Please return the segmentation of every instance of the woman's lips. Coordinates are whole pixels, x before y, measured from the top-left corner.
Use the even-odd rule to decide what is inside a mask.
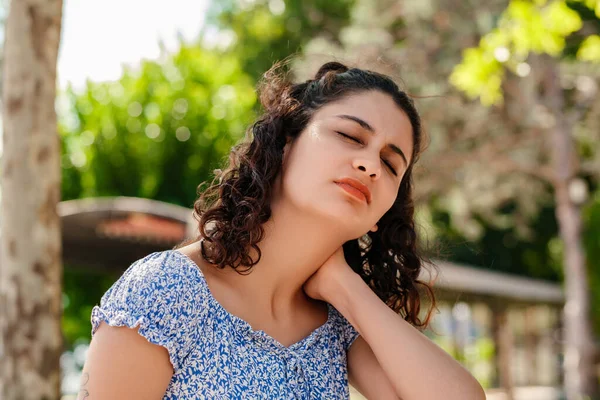
[[[341,188],[358,200],[362,202],[370,203],[370,194],[368,188],[364,187],[361,183],[357,183],[346,179],[347,180],[336,181],[335,183]]]

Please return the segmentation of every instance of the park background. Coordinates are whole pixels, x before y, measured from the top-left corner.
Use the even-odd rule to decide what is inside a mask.
[[[488,391],[490,398],[542,399],[577,398],[564,388],[580,375],[594,375],[592,386],[583,379],[575,386],[593,396],[597,395],[600,321],[600,203],[600,129],[600,36],[600,1],[398,0],[338,0],[100,1],[66,0],[63,9],[56,96],[57,132],[60,138],[61,201],[56,210],[61,222],[62,331],[61,392],[67,398],[75,393],[90,337],[90,310],[135,257],[173,246],[190,232],[189,211],[196,197],[198,183],[212,179],[213,170],[222,166],[231,146],[240,139],[259,111],[255,90],[262,73],[276,61],[292,55],[291,70],[300,79],[307,78],[321,62],[332,58],[385,72],[395,77],[416,100],[430,143],[414,176],[420,233],[428,253],[438,265],[439,312],[427,334],[466,366]],[[12,6],[25,0],[2,1],[2,22],[5,26]],[[5,201],[0,219],[12,212]],[[3,80],[4,99],[11,87]],[[4,222],[2,242],[10,225]]]

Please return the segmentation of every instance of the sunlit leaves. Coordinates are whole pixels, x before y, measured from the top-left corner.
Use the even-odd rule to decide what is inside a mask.
[[[574,0],[582,3],[586,5],[589,9],[594,10],[596,17],[600,18],[600,0]]]
[[[513,1],[509,6],[500,24],[499,29],[506,31],[511,41],[517,56],[526,57],[529,52],[544,53],[552,55],[558,55],[564,47],[564,37],[581,28],[582,23],[578,13],[568,8],[564,2],[558,1],[553,2],[544,7],[540,8],[529,2],[523,1]]]
[[[479,98],[483,105],[499,104],[502,100],[501,84],[505,67],[522,77],[525,73],[525,61],[530,53],[546,54],[557,57],[561,55],[565,47],[565,41],[568,36],[582,28],[582,21],[578,13],[567,6],[565,1],[559,0],[550,2],[542,0],[535,1],[513,0],[500,18],[497,27],[482,38],[477,48],[464,50],[462,62],[456,66],[450,77],[450,82],[472,98]],[[600,53],[598,40],[592,36],[584,40],[578,54],[578,58],[587,61],[597,61]],[[600,3],[596,0],[585,0],[587,7],[596,7],[596,12]]]
[[[495,59],[493,53],[490,53],[481,48],[470,48],[463,51],[463,62],[456,67],[450,77],[450,82],[465,91],[468,96],[472,98],[480,97],[483,104],[490,105],[501,101],[501,93],[500,88],[504,71],[499,61]]]
[[[267,9],[257,9],[254,18],[251,19],[247,28],[253,37],[260,38],[265,41],[271,41],[282,36],[285,32],[285,28],[284,25],[280,24],[270,11]]]
[[[600,62],[600,35],[591,35],[584,40],[581,45],[577,53],[577,58],[583,61]]]

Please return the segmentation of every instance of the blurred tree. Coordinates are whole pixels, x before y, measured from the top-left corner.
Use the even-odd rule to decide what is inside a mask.
[[[253,108],[256,99],[251,78],[242,72],[240,64],[235,57],[189,45],[182,44],[180,51],[172,55],[166,55],[160,61],[144,61],[137,72],[127,70],[117,82],[89,83],[81,94],[69,88],[63,101],[60,124],[63,150],[63,197],[67,199],[95,196],[133,196],[150,198],[191,207],[196,197],[196,188],[202,182],[211,178],[211,173],[228,153],[234,142],[241,138],[254,115]]]
[[[600,396],[595,368],[596,350],[590,318],[590,294],[585,253],[582,238],[582,221],[581,206],[586,199],[587,185],[582,178],[584,157],[579,154],[574,136],[581,117],[596,100],[595,94],[597,85],[591,77],[583,75],[580,92],[573,96],[563,86],[565,78],[561,70],[561,66],[574,58],[565,51],[566,38],[583,28],[583,22],[579,14],[564,1],[538,1],[534,3],[517,0],[512,0],[500,19],[497,27],[481,39],[479,46],[465,51],[463,63],[459,64],[451,77],[452,82],[471,96],[478,96],[484,104],[496,104],[502,101],[502,83],[507,70],[519,75],[532,71],[529,65],[534,59],[537,75],[536,88],[541,89],[530,94],[531,105],[543,110],[551,118],[541,130],[542,134],[547,136],[547,159],[536,162],[535,166],[544,172],[545,177],[553,186],[556,205],[556,214],[563,246],[564,257],[563,261],[566,301],[564,310],[566,347],[565,352],[565,385],[568,399]],[[574,57],[581,61],[600,62],[600,37],[595,30],[580,32],[579,45]],[[584,2],[600,18],[600,3],[594,0]]]
[[[90,339],[91,326],[90,321],[91,312],[94,305],[98,304],[102,295],[106,292],[119,277],[123,273],[110,273],[94,271],[89,271],[77,266],[64,265],[63,280],[63,302],[62,329],[65,350],[72,350],[78,342],[88,343]]]
[[[313,0],[309,1],[297,0],[223,0],[213,2],[208,19],[208,24],[217,29],[221,38],[226,41],[230,41],[229,52],[236,55],[242,64],[244,70],[256,80],[277,61],[285,58],[301,50],[304,44],[317,35],[337,42],[339,31],[348,23],[351,9],[356,0]]]
[[[388,73],[403,83],[404,89],[415,97],[430,141],[416,171],[416,197],[420,205],[419,214],[423,225],[431,225],[432,235],[446,235],[453,229],[456,241],[476,242],[490,229],[511,234],[516,244],[538,240],[530,225],[542,206],[552,206],[549,184],[539,178],[540,174],[534,167],[518,175],[512,174],[512,158],[525,161],[536,151],[537,142],[522,134],[525,130],[519,114],[513,115],[512,105],[491,109],[463,98],[447,80],[454,67],[461,61],[461,49],[475,44],[490,29],[506,5],[503,0],[483,2],[475,7],[460,1],[449,1],[434,5],[410,0],[400,3],[389,0],[360,0],[353,11],[351,24],[340,33],[341,46],[319,38],[307,44],[305,55],[296,67],[297,75],[313,70],[331,55],[345,61]],[[539,266],[517,257],[515,252],[507,254],[501,242],[494,248],[485,247],[493,258],[503,255],[505,272],[534,275]],[[487,268],[490,263],[477,263]]]
[[[62,0],[39,1],[12,0],[6,24],[6,39],[4,47],[2,104],[3,111],[2,201],[0,212],[2,217],[0,239],[0,347],[2,355],[0,366],[0,398],[7,400],[40,399],[58,399],[60,395],[60,357],[62,350],[60,326],[61,304],[61,249],[60,222],[56,210],[60,195],[59,143],[56,125],[55,101],[56,89],[56,68],[62,17]]]
[[[500,227],[487,224],[483,219],[476,220],[483,228],[481,235],[475,239],[467,239],[451,222],[451,217],[448,211],[432,205],[426,210],[431,214],[428,218],[435,230],[435,239],[442,251],[444,257],[456,262],[476,266],[483,266],[487,269],[557,282],[562,279],[560,267],[560,254],[556,254],[555,247],[557,231],[554,206],[543,206],[535,218],[530,221],[528,225],[534,235],[527,239],[522,238],[514,226]],[[498,211],[502,215],[509,216],[514,208],[510,204]]]

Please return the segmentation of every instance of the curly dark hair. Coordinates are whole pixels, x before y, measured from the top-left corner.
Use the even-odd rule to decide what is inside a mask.
[[[422,131],[420,118],[411,98],[397,86],[391,78],[372,71],[356,68],[349,68],[338,62],[328,62],[320,67],[314,78],[301,83],[292,83],[284,63],[275,64],[264,76],[259,86],[260,101],[265,111],[248,130],[245,139],[231,149],[228,167],[218,174],[206,190],[199,189],[200,196],[194,205],[194,217],[198,223],[202,257],[219,268],[231,267],[240,273],[249,273],[262,256],[258,245],[264,235],[263,225],[271,216],[270,203],[274,182],[281,170],[284,146],[289,139],[293,140],[302,132],[315,112],[325,105],[349,95],[374,90],[388,94],[407,115],[412,125],[414,145],[411,160],[403,178],[394,204],[378,222],[378,230],[367,234],[360,238],[346,242],[343,247],[346,260],[351,267],[389,307],[414,326],[422,328],[427,326],[436,303],[431,286],[418,278],[425,261],[417,249],[412,192],[412,173],[414,165],[422,149]],[[431,301],[425,318],[420,318],[421,294],[427,294]],[[248,249],[255,249],[258,258],[253,260]]]

